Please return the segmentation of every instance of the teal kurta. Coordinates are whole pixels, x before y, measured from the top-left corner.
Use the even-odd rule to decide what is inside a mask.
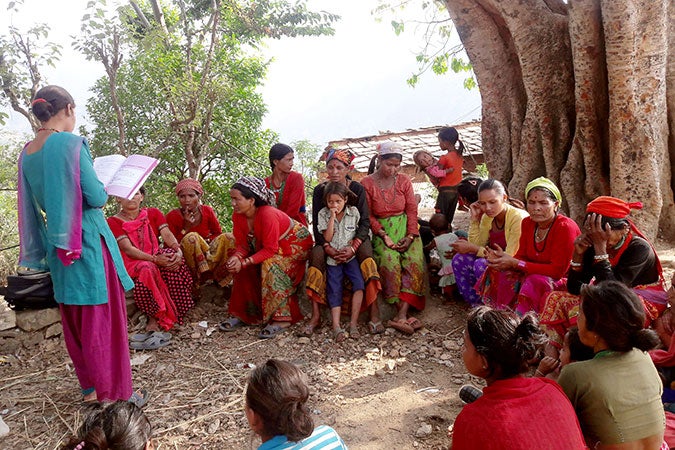
[[[48,239],[43,239],[46,263],[52,274],[56,302],[71,305],[94,305],[108,303],[108,295],[101,243],[102,238],[111,255],[119,278],[126,291],[134,287],[133,282],[125,270],[119,248],[109,228],[101,209],[108,199],[103,185],[98,179],[93,168],[93,163],[86,140],[71,133],[62,132],[52,134],[46,141],[41,150],[29,155],[24,153],[22,163],[22,173],[29,186],[33,199],[33,205],[41,210],[38,215],[45,212],[45,193],[49,190],[62,189],[68,184],[60,180],[67,172],[67,146],[80,145],[79,155],[80,161],[80,185],[82,193],[82,255],[72,265],[64,266],[57,257],[56,245]],[[21,265],[37,269],[44,268],[44,262],[33,259],[20,261]],[[44,236],[44,230],[30,230],[29,232]],[[65,203],[57,206],[65,209]],[[44,226],[40,220],[39,227]],[[51,199],[55,197],[51,191]],[[49,217],[46,218],[48,228]]]

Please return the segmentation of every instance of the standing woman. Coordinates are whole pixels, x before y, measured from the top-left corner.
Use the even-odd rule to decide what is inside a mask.
[[[366,284],[364,300],[362,309],[370,308],[370,321],[368,325],[370,334],[382,333],[384,328],[379,318],[379,309],[376,301],[381,288],[377,266],[373,257],[373,250],[369,235],[370,229],[370,217],[365,190],[361,184],[353,180],[348,176],[354,156],[350,151],[330,148],[324,153],[321,159],[326,161],[327,182],[317,185],[314,189],[312,199],[312,214],[314,239],[316,244],[312,251],[306,281],[306,288],[307,294],[312,304],[312,316],[307,325],[298,333],[303,336],[310,336],[320,323],[320,304],[327,305],[326,296],[326,255],[342,260],[347,260],[355,254],[360,266],[361,271]],[[334,250],[325,240],[322,233],[317,229],[319,212],[322,208],[325,188],[328,182],[336,182],[346,185],[355,195],[357,199],[356,204],[360,217],[355,237],[352,241],[351,246],[354,250],[354,254],[348,249],[341,251]]]
[[[542,176],[527,184],[525,192],[529,217],[523,219],[518,250],[513,257],[497,245],[487,252],[488,269],[483,276],[482,285],[483,300],[486,304],[500,308],[512,308],[523,314],[529,311],[541,312],[546,297],[553,289],[567,271],[574,249],[574,240],[580,233],[579,227],[573,220],[558,212],[562,198],[558,189],[552,181]]]
[[[306,209],[306,203],[304,179],[300,173],[292,171],[294,156],[294,152],[292,148],[285,144],[277,143],[270,148],[269,156],[269,160],[272,170],[272,174],[264,180],[266,185],[274,194],[276,201],[277,208],[284,212],[290,217],[305,226],[307,226]]]
[[[101,209],[108,199],[104,187],[95,174],[87,140],[72,133],[76,122],[74,99],[64,88],[51,85],[38,90],[31,104],[32,113],[42,122],[35,138],[25,146],[19,158],[18,200],[20,244],[20,265],[34,269],[50,269],[54,287],[54,296],[59,305],[65,342],[86,401],[134,400],[142,405],[146,399],[132,392],[131,368],[127,339],[127,321],[124,291],[134,287],[124,267],[120,253]]]
[[[210,206],[202,204],[203,188],[200,182],[194,179],[186,178],[177,183],[175,192],[181,206],[169,212],[166,217],[169,228],[180,244],[186,262],[191,271],[196,284],[212,279],[221,286],[228,286],[231,281],[231,275],[224,265],[234,249],[234,236],[230,233],[223,233],[219,222],[214,210]]]
[[[473,306],[482,302],[475,288],[476,281],[481,278],[487,267],[486,248],[493,248],[493,245],[498,245],[510,255],[514,255],[518,251],[521,232],[521,221],[529,214],[524,210],[513,206],[508,203],[508,196],[502,183],[494,179],[487,179],[478,186],[478,201],[469,205],[470,213],[469,240],[456,240],[452,246],[456,253],[452,260],[452,266],[458,289],[464,300]]]
[[[233,209],[233,229],[236,243],[235,254],[227,261],[227,267],[234,275],[233,287],[228,310],[232,317],[219,325],[222,331],[231,331],[244,324],[265,324],[258,337],[262,339],[272,338],[302,318],[298,303],[297,290],[304,277],[306,264],[313,242],[308,229],[274,206],[274,194],[266,188],[263,180],[255,177],[242,177],[232,186],[230,193]]]
[[[377,145],[379,166],[373,173],[362,180],[362,184],[366,191],[370,213],[370,224],[374,236],[373,247],[383,287],[384,297],[387,302],[396,305],[398,311],[394,319],[388,322],[390,326],[409,335],[423,326],[419,319],[407,316],[411,306],[420,312],[425,307],[424,258],[417,223],[417,205],[412,184],[408,176],[399,172],[402,159],[402,146],[387,140]],[[373,159],[371,168],[377,160]]]

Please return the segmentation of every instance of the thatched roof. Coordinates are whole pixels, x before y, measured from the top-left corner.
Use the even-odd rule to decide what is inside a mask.
[[[483,163],[481,131],[481,121],[473,121],[455,125],[446,125],[407,130],[400,132],[386,131],[376,135],[330,141],[328,147],[350,150],[355,156],[352,177],[358,180],[366,175],[370,161],[375,154],[377,144],[387,140],[400,143],[404,149],[402,168],[403,172],[417,179],[413,181],[421,181],[425,178],[420,174],[416,174],[415,166],[412,157],[417,150],[426,150],[438,157],[445,153],[439,146],[437,136],[439,130],[446,126],[453,126],[458,130],[460,138],[466,147],[465,158],[474,158],[478,164]]]

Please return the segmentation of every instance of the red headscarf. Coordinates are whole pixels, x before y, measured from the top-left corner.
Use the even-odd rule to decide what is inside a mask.
[[[182,190],[187,189],[191,189],[195,191],[199,195],[203,195],[204,191],[202,186],[199,181],[190,178],[186,178],[178,182],[175,189],[175,194],[178,196]]]
[[[631,209],[642,209],[643,205],[641,202],[634,202],[630,203],[614,197],[608,196],[601,196],[588,203],[586,210],[586,213],[595,213],[609,218],[620,219],[626,218],[629,214]]]
[[[662,285],[665,286],[665,282],[663,278],[662,267],[656,250],[651,243],[635,225],[628,216],[631,209],[642,209],[643,205],[641,202],[629,202],[610,196],[601,196],[588,203],[586,210],[586,214],[594,213],[599,214],[605,217],[617,219],[626,219],[630,226],[631,232],[646,240],[652,248],[655,255],[657,268]],[[632,237],[630,232],[622,245],[610,260],[611,265],[615,266],[630,242]]]

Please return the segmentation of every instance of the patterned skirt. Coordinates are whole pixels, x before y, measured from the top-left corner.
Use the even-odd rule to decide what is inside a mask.
[[[374,253],[382,283],[383,294],[386,301],[393,304],[401,300],[419,310],[423,310],[425,306],[425,285],[424,258],[421,239],[415,238],[409,248],[404,252],[400,252],[387,247],[383,239],[378,236],[373,239],[373,245]],[[407,216],[404,214],[396,216],[378,219],[383,228],[393,241],[397,242],[406,236],[407,228]]]
[[[544,306],[540,316],[540,325],[547,334],[551,343],[559,347],[563,345],[563,338],[569,328],[576,326],[580,303],[580,296],[572,294],[564,290],[557,290],[552,292],[546,297]],[[647,327],[666,310],[668,298],[666,292],[661,284],[643,285],[632,288],[643,303],[646,318],[645,327]]]
[[[224,233],[219,235],[209,243],[200,235],[195,232],[190,232],[184,236],[180,244],[186,262],[192,273],[196,283],[200,281],[204,281],[204,278],[212,278],[221,286],[228,286],[232,281],[232,276],[226,268],[227,259],[234,253],[235,245],[234,236],[230,233]]]
[[[247,266],[234,276],[232,292],[229,307],[229,313],[248,324],[254,324],[267,323],[273,321],[295,323],[303,318],[298,305],[297,290],[305,275],[306,265],[313,242],[312,238],[307,228],[296,221],[288,235],[279,241],[279,249],[277,253],[260,264]]]
[[[149,261],[144,261],[135,265],[135,270],[129,275],[134,279],[135,285],[133,297],[138,308],[146,314],[157,319],[160,327],[166,330],[172,328],[175,322],[183,324],[183,318],[194,305],[191,293],[193,279],[189,269],[184,262],[177,270],[170,270],[160,267]],[[160,248],[157,254],[168,253],[175,253],[172,249]]]

